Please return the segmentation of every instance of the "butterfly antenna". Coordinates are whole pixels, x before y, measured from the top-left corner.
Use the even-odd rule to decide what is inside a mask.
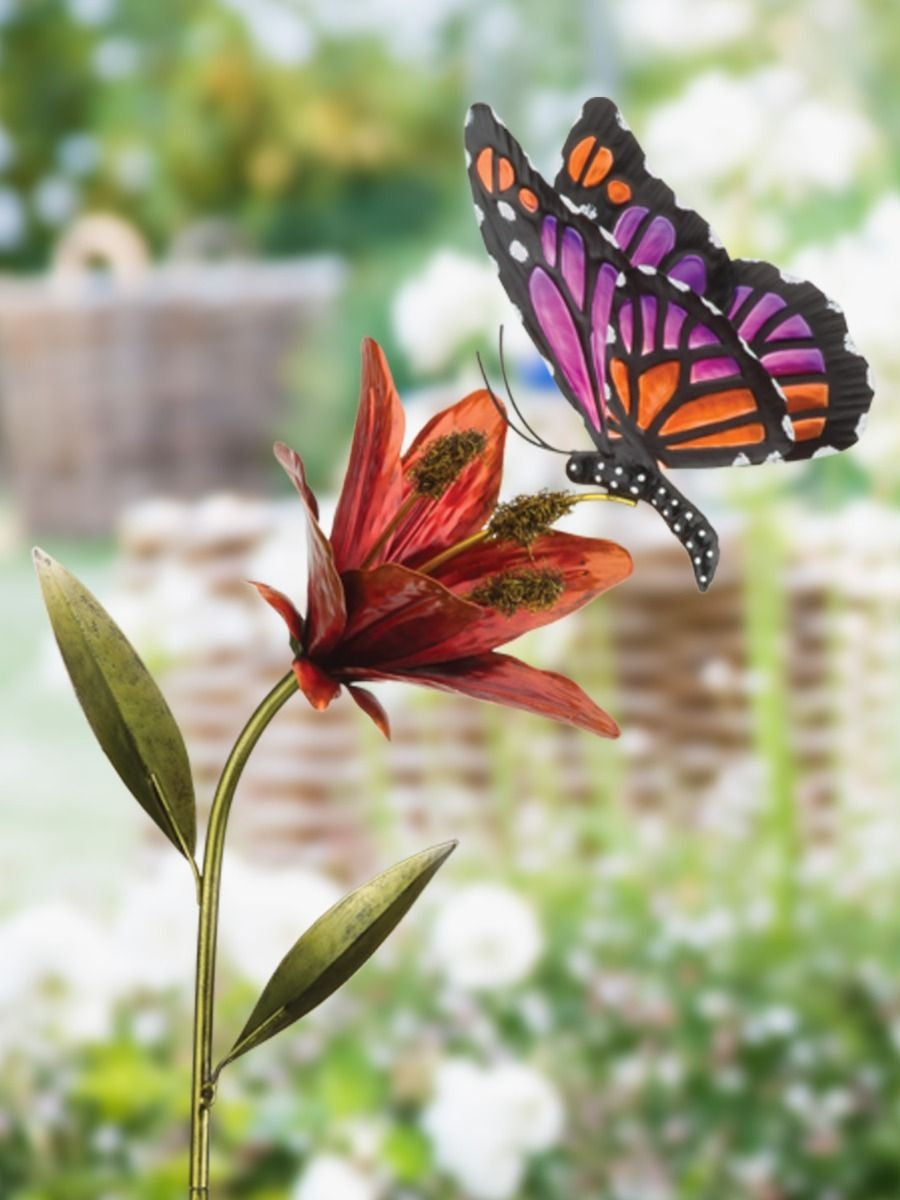
[[[516,426],[510,419],[505,409],[501,404],[490,383],[480,354],[475,354],[479,367],[486,388],[498,412],[508,427],[523,440],[532,445],[555,453],[566,454],[571,453],[552,446],[536,433],[523,415],[512,394],[503,358],[502,341],[502,325],[500,335],[500,348],[501,370],[507,394],[510,404],[520,421],[526,432]]]

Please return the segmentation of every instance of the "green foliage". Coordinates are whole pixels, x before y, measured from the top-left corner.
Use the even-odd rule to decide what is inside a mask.
[[[362,966],[399,922],[455,848],[455,840],[412,855],[345,896],[301,936],[276,969],[230,1051],[216,1070],[293,1024],[328,998]]]
[[[191,771],[181,733],[161,692],[121,630],[90,592],[67,570],[39,549],[34,551],[34,560],[53,630],[78,698],[95,736],[125,785],[174,846],[192,862],[196,836],[195,804]]]
[[[464,107],[452,69],[438,75],[405,64],[401,71],[381,41],[372,38],[320,39],[307,61],[276,63],[256,46],[245,22],[221,2],[123,0],[97,23],[79,23],[65,0],[38,0],[13,7],[0,28],[0,122],[14,144],[13,156],[0,178],[19,198],[27,225],[19,242],[0,248],[0,264],[26,268],[45,262],[58,220],[34,212],[31,201],[44,180],[62,181],[74,208],[107,208],[135,221],[154,246],[162,251],[187,223],[210,214],[234,219],[264,253],[281,254],[332,248],[352,252],[435,228],[445,214],[445,198],[458,163],[458,115]]]

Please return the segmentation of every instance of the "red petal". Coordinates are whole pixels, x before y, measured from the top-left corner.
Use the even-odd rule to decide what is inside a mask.
[[[369,716],[386,739],[390,740],[391,735],[389,719],[384,708],[371,692],[356,685],[348,684],[348,691],[361,710]]]
[[[553,607],[536,611],[522,609],[507,617],[497,610],[483,609],[482,621],[468,627],[455,644],[453,657],[479,654],[510,641],[526,632],[557,620],[575,611],[628,576],[633,566],[629,552],[614,542],[583,537],[558,531],[551,531],[537,539],[529,550],[513,543],[483,542],[461,553],[436,569],[435,577],[451,591],[464,597],[488,577],[507,571],[525,569],[546,569],[559,572],[566,587]]]
[[[314,663],[306,658],[294,659],[292,667],[299,686],[313,708],[321,711],[328,707],[340,692],[341,685],[323,671]]]
[[[614,719],[597,706],[579,686],[565,676],[532,667],[506,654],[486,654],[478,657],[404,671],[377,671],[366,675],[369,679],[399,680],[456,693],[528,711],[608,737],[618,737],[619,729]]]
[[[411,491],[409,473],[432,442],[450,433],[474,429],[483,432],[486,439],[485,450],[464,468],[439,500],[430,500],[426,497],[416,504],[389,541],[387,558],[412,566],[423,563],[442,550],[483,527],[495,507],[501,482],[503,454],[507,427],[489,393],[481,389],[433,417],[418,435],[403,458],[404,488],[401,503]]]
[[[282,443],[275,443],[275,456],[292,480],[301,498],[307,519],[308,592],[307,599],[305,648],[312,656],[324,656],[338,642],[346,622],[346,611],[342,584],[334,562],[331,546],[318,524],[318,509],[316,499],[306,481],[302,460],[297,453]]]
[[[334,518],[331,539],[336,565],[342,571],[362,566],[400,503],[402,480],[400,456],[405,424],[404,414],[384,354],[376,342],[365,338],[362,347],[362,367],[360,399],[353,439],[342,491]],[[367,566],[377,566],[386,559],[382,550]]]
[[[302,618],[290,599],[283,593],[265,584],[254,581],[248,581],[255,587],[262,597],[284,620],[288,627],[291,636],[299,645],[303,642],[304,623]]]
[[[331,663],[343,678],[343,666],[359,668],[370,666],[422,664],[454,657],[448,651],[466,627],[482,618],[478,607],[454,595],[440,584],[428,577],[393,564],[386,564],[376,570],[347,572],[343,577],[348,607],[348,620],[344,635]]]

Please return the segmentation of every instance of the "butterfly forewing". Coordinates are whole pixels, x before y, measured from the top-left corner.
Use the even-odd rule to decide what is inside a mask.
[[[787,277],[774,266],[762,261],[734,260],[736,288],[728,307],[729,319],[783,391],[796,441],[785,457],[792,460],[845,449],[858,439],[873,396],[867,363],[854,347],[841,309],[810,282]]]
[[[596,98],[587,101],[563,148],[563,163],[553,187],[613,235],[632,265],[649,265],[683,282],[721,308],[733,292],[731,261],[706,221],[698,213],[679,205],[671,188],[648,171],[643,150],[610,99]]]
[[[527,331],[550,366],[560,388],[582,416],[595,441],[605,437],[605,359],[607,330],[611,321],[617,279],[626,262],[618,249],[584,218],[575,218],[548,184],[531,165],[517,142],[486,105],[475,105],[465,128],[470,180],[484,243],[496,264],[505,290],[521,315]]]

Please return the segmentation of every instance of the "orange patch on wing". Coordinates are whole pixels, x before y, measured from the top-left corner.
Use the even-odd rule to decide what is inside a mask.
[[[820,437],[824,430],[826,421],[823,416],[822,418],[813,418],[794,421],[793,426],[796,440],[801,441]]]
[[[521,204],[528,212],[533,213],[537,210],[539,204],[538,199],[534,192],[527,188],[522,187],[519,192],[519,200]]]
[[[510,160],[504,157],[500,157],[498,161],[498,178],[499,190],[504,191],[511,187],[515,181],[515,174],[513,166]]]
[[[630,185],[624,180],[615,179],[610,182],[607,189],[607,193],[611,202],[618,205],[625,203],[632,198],[632,190]]]
[[[608,173],[613,163],[613,155],[607,146],[597,145],[597,139],[590,134],[579,142],[570,153],[567,164],[568,173],[573,180],[587,187],[598,185]]]
[[[626,413],[631,414],[631,391],[627,368],[623,360],[615,358],[610,361],[610,372],[616,392]]]
[[[829,401],[829,388],[827,383],[800,383],[783,387],[789,413],[819,408],[827,409]]]
[[[640,376],[639,385],[637,423],[641,429],[647,429],[659,412],[673,396],[678,385],[681,369],[680,364],[676,358],[649,368]]]
[[[476,160],[476,171],[481,182],[486,191],[493,192],[493,161],[494,155],[491,147],[485,147],[479,153]]]
[[[762,424],[754,422],[712,434],[708,434],[688,441],[680,442],[670,448],[674,452],[692,448],[707,448],[726,447],[758,444],[765,440],[765,430]]]
[[[734,417],[755,412],[757,407],[755,399],[751,391],[745,388],[717,392],[700,397],[685,404],[669,417],[659,430],[662,435],[685,431],[730,419]]]

